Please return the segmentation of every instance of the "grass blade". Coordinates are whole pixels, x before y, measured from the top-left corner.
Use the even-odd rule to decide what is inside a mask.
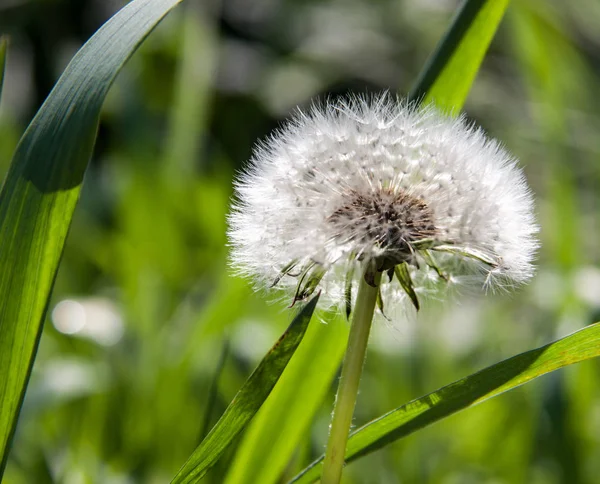
[[[279,481],[299,442],[305,437],[310,425],[338,370],[348,336],[348,326],[346,321],[339,318],[326,323],[311,325],[303,341],[278,384],[259,412],[246,433],[224,482],[228,484],[272,484]]]
[[[232,441],[244,428],[257,412],[272,390],[302,339],[317,303],[319,296],[317,295],[302,308],[292,322],[287,330],[266,355],[242,387],[217,423],[179,471],[173,480],[172,484],[194,483],[200,480],[216,462]]]
[[[596,323],[557,341],[533,350],[528,351],[503,361],[406,404],[390,412],[358,429],[350,436],[346,454],[346,462],[352,461],[433,423],[515,388],[543,375],[569,365],[600,356],[600,323]],[[320,477],[322,456],[291,481],[299,484],[314,482]]]
[[[426,64],[409,95],[410,101],[421,101],[425,104],[432,102],[449,113],[457,114],[462,107],[489,46],[508,6],[509,0],[466,0],[454,19],[450,28]]]
[[[83,178],[94,145],[101,105],[115,77],[123,65],[153,28],[181,0],[134,0],[121,10],[94,35],[74,57],[27,129],[18,145],[0,195],[0,476],[5,466],[9,447],[35,356],[48,301]]]

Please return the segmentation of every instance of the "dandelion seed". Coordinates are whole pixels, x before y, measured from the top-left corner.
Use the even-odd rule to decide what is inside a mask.
[[[279,286],[296,302],[319,288],[328,304],[352,307],[354,278],[386,272],[380,287],[380,307],[419,305],[417,295],[426,293],[432,285],[475,281],[492,288],[521,284],[533,275],[532,259],[537,247],[532,197],[515,159],[501,145],[465,120],[445,117],[432,108],[420,110],[385,95],[371,99],[361,98],[332,102],[297,115],[256,149],[251,164],[236,184],[237,200],[229,217],[232,266],[239,272],[255,279],[259,287]]]

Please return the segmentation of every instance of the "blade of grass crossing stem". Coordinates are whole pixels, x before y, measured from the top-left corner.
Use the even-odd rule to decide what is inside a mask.
[[[199,481],[217,461],[232,441],[254,416],[269,395],[298,346],[302,340],[317,303],[319,296],[317,295],[300,310],[284,334],[266,355],[236,395],[222,416],[203,441],[196,449],[174,478],[172,484],[194,483]]]
[[[349,462],[385,446],[420,429],[460,411],[518,387],[538,377],[569,365],[600,356],[600,323],[596,323],[557,341],[533,350],[528,351],[503,361],[406,404],[359,428],[350,436],[346,452],[346,461]],[[290,483],[303,484],[314,482],[319,478],[323,455],[318,460],[293,479]]]
[[[5,466],[9,447],[33,363],[50,294],[84,174],[93,149],[101,106],[111,84],[123,65],[153,28],[181,0],[134,0],[107,22],[77,53],[30,124],[18,145],[0,195],[0,476]]]
[[[409,95],[411,101],[420,101],[425,104],[432,103],[451,114],[459,114],[489,46],[508,6],[510,0],[466,0],[453,20],[451,26],[426,64]]]
[[[311,325],[301,345],[283,374],[281,379],[259,412],[246,433],[225,480],[225,484],[268,484],[278,482],[301,439],[306,438],[306,433],[338,370],[348,337],[348,326],[346,321],[339,317],[324,324]]]
[[[6,59],[8,40],[6,36],[1,36],[0,39],[0,101],[1,99],[5,70]]]

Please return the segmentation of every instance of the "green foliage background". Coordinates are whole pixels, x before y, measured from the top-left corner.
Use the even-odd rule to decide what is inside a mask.
[[[225,229],[232,177],[249,157],[254,143],[271,132],[297,104],[307,106],[315,96],[396,89],[405,94],[449,23],[457,4],[453,1],[365,0],[343,1],[227,0],[183,3],[156,29],[122,71],[104,106],[98,140],[67,243],[5,479],[6,483],[89,483],[169,482],[288,323],[291,314],[228,273]],[[542,240],[538,273],[531,285],[509,294],[463,294],[444,304],[429,302],[417,321],[399,321],[374,329],[354,422],[359,426],[403,403],[509,356],[548,342],[597,320],[600,308],[599,193],[600,129],[598,90],[600,86],[600,8],[595,0],[573,2],[524,0],[512,4],[478,76],[464,110],[520,158],[536,196]],[[600,368],[594,359],[558,372],[426,429],[350,465],[344,474],[347,483],[595,483],[600,472]],[[32,0],[0,4],[0,30],[11,35],[0,113],[0,169],[4,176],[20,135],[75,51],[123,2]],[[327,395],[284,473],[289,478],[323,452],[333,397],[333,387],[313,389]],[[332,319],[328,325],[308,329],[307,342],[323,341],[306,378],[340,355],[328,353],[328,338],[344,337],[343,323]],[[233,473],[238,440],[206,477],[205,482],[241,482]],[[253,452],[270,456],[276,443]]]

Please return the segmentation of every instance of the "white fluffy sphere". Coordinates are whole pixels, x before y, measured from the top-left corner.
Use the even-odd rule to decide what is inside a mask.
[[[432,108],[418,109],[385,95],[371,99],[361,98],[332,102],[296,114],[287,124],[258,146],[249,166],[236,182],[236,200],[229,218],[232,266],[239,272],[251,277],[262,287],[276,285],[302,299],[318,287],[330,303],[338,304],[348,297],[348,286],[369,264],[392,275],[396,266],[406,267],[416,293],[425,292],[435,278],[446,282],[477,281],[492,287],[522,283],[533,275],[532,259],[537,247],[532,197],[517,161],[499,144],[463,118],[448,118]],[[407,302],[407,294],[397,282],[385,278],[381,290],[387,304]]]

